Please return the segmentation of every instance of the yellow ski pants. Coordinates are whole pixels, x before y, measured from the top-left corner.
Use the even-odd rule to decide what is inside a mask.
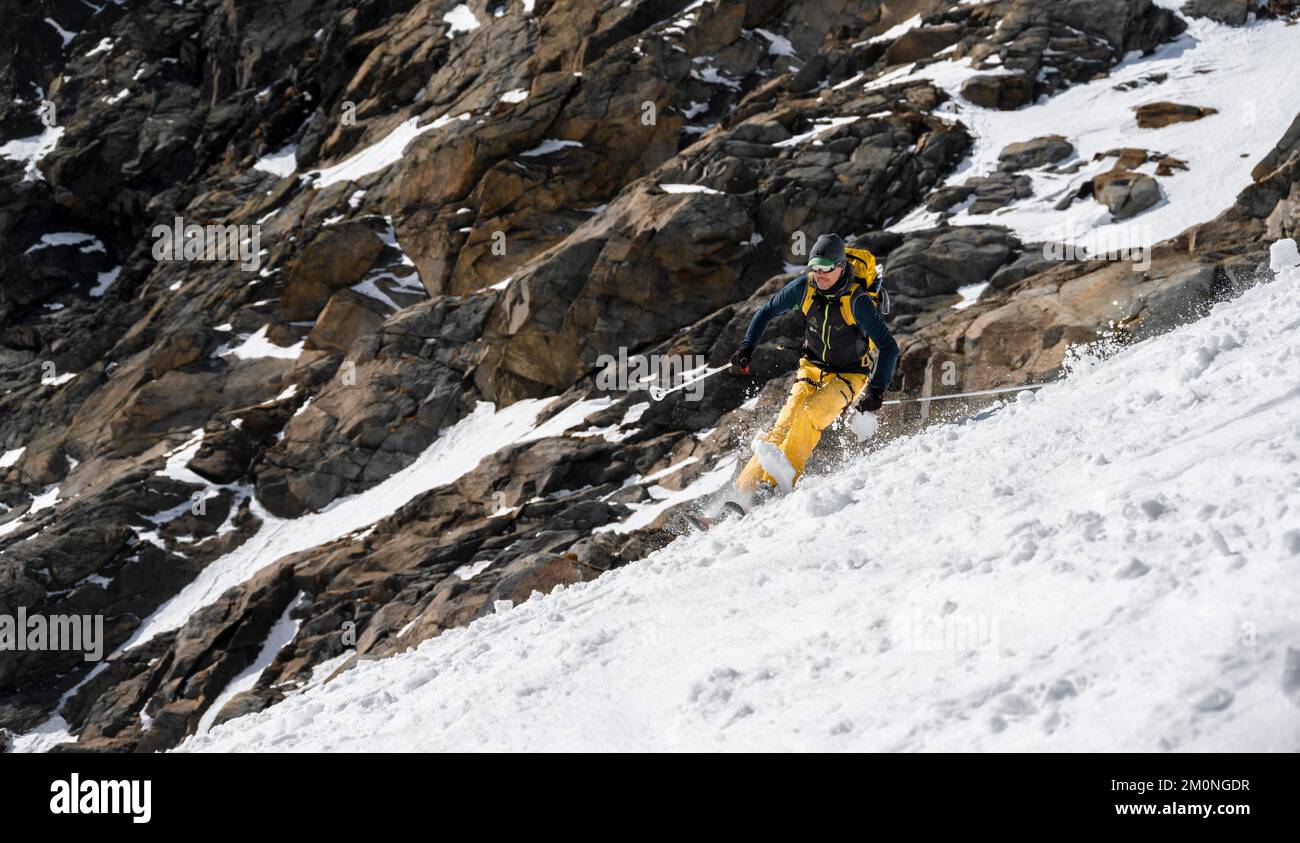
[[[761,438],[779,447],[795,470],[797,479],[820,439],[823,430],[835,421],[867,383],[867,375],[855,373],[837,373],[823,370],[806,359],[801,359],[796,379],[788,399],[771,431]],[[760,481],[776,486],[776,482],[763,468],[755,455],[737,478],[736,485],[740,491],[751,492]]]

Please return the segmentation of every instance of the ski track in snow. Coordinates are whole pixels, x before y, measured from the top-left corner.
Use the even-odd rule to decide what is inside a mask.
[[[1286,648],[1300,648],[1300,393],[1294,373],[1300,364],[1300,270],[1250,291],[1192,324],[1076,370],[1065,384],[1022,395],[998,412],[898,440],[828,476],[807,477],[795,492],[738,521],[689,536],[636,563],[450,631],[389,659],[363,662],[316,688],[187,740],[181,750],[411,751],[476,750],[1300,750],[1297,704],[1283,686]]]

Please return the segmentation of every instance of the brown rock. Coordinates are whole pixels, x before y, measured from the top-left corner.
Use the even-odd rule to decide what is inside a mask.
[[[199,359],[206,349],[208,334],[207,330],[180,331],[167,336],[155,345],[151,360],[151,369],[153,376],[157,378],[172,370],[181,368]]]
[[[1267,235],[1269,240],[1277,240],[1296,236],[1300,231],[1300,183],[1294,183],[1287,197],[1279,201],[1265,221],[1267,228]]]
[[[1134,107],[1138,128],[1158,128],[1179,122],[1194,121],[1218,112],[1216,109],[1162,101]]]
[[[278,307],[280,317],[287,321],[313,319],[335,291],[359,282],[371,268],[383,248],[383,243],[370,229],[360,223],[343,223],[326,228],[305,246],[286,269],[286,285]]]
[[[1285,162],[1293,152],[1300,150],[1300,114],[1297,114],[1283,136],[1274,147],[1252,170],[1252,179],[1258,182],[1267,178],[1274,170]]]
[[[576,554],[539,553],[533,556],[516,560],[501,570],[499,583],[483,608],[490,612],[496,600],[509,600],[515,604],[526,602],[533,591],[548,594],[558,585],[569,585],[594,578],[602,571],[583,564],[577,560]]]
[[[218,712],[212,722],[213,727],[234,719],[249,714],[258,712],[284,699],[284,694],[275,688],[254,687],[254,688],[234,695]]]
[[[52,435],[27,446],[22,459],[15,469],[22,482],[35,487],[44,487],[59,481],[66,476],[68,469],[68,462],[63,443],[59,437]]]
[[[215,373],[184,373],[174,369],[132,393],[130,400],[112,417],[110,424],[113,436],[113,446],[118,455],[131,455],[143,452],[168,433],[184,434],[202,425],[221,403],[222,375]]]
[[[374,299],[349,289],[343,289],[333,295],[317,318],[316,323],[307,337],[306,348],[345,352],[358,337],[374,334],[383,324],[385,317],[383,305]]]
[[[1146,149],[1129,147],[1112,149],[1094,155],[1092,160],[1096,161],[1110,157],[1117,158],[1114,168],[1126,170],[1135,170],[1149,160],[1150,154]]]
[[[1027,74],[978,75],[969,79],[962,85],[961,94],[972,103],[983,107],[1004,110],[1012,110],[1031,103],[1034,97],[1032,80]]]
[[[885,60],[889,65],[911,63],[933,55],[959,41],[963,35],[962,27],[955,25],[943,25],[945,26],[921,27],[909,30],[895,40],[885,51]]]
[[[486,354],[474,372],[476,385],[494,400],[509,402],[566,388],[581,374],[594,369],[601,354],[617,354],[620,347],[634,348],[666,336],[740,296],[738,282],[750,252],[746,244],[755,229],[741,201],[730,195],[713,193],[664,194],[648,185],[628,196],[549,253],[550,261],[532,266],[506,289],[485,328]]]
[[[1172,176],[1175,170],[1181,170],[1186,171],[1188,168],[1186,162],[1168,155],[1161,155],[1155,159],[1157,165],[1156,176]]]

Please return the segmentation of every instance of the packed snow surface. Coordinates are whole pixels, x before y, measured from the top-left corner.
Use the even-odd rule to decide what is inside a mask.
[[[1173,333],[1075,367],[1069,379],[965,423],[940,426],[884,446],[827,476],[806,476],[794,492],[737,521],[686,537],[644,560],[444,633],[396,657],[361,663],[316,688],[187,740],[185,750],[409,751],[474,750],[1299,750],[1300,659],[1288,669],[1288,648],[1300,650],[1300,390],[1300,271],[1291,270]]]
[[[271,173],[282,178],[293,174],[296,170],[296,144],[291,144],[275,152],[262,156],[254,165],[254,169]]]

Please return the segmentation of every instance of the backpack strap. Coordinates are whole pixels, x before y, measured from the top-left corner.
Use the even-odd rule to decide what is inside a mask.
[[[860,295],[869,295],[874,305],[878,300],[878,294],[873,294],[855,274],[854,278],[848,289],[839,298],[842,317],[846,324],[853,326],[857,325],[857,321],[853,311],[853,304]],[[810,280],[806,286],[805,293],[800,308],[803,314],[807,316],[814,300],[815,293],[813,284]]]
[[[840,297],[840,301],[842,317],[846,323],[851,326],[857,326],[856,318],[853,313],[853,303],[859,295],[865,292],[859,283],[856,279],[847,292]]]
[[[848,289],[840,297],[841,314],[847,325],[858,325],[852,309],[853,303],[860,294],[869,296],[873,304],[879,308],[881,289],[877,282],[877,273],[874,255],[866,249],[845,249],[848,260],[848,268],[853,274],[853,279]],[[808,279],[800,309],[806,317],[814,300],[815,292],[812,280]]]
[[[847,324],[858,328],[860,334],[867,344],[867,350],[860,362],[864,367],[871,369],[874,365],[877,348],[873,340],[860,328],[853,312],[853,304],[862,296],[868,296],[874,304],[879,300],[856,278],[848,293],[841,298],[842,315]]]

